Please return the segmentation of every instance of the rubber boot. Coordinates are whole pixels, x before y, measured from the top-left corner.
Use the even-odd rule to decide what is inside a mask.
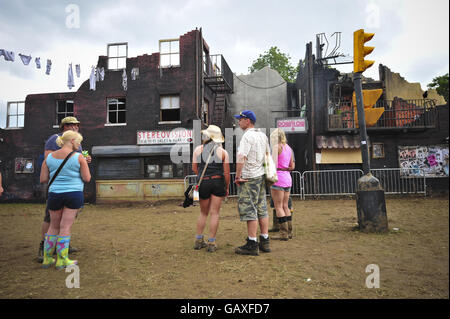
[[[279,224],[280,225],[280,229],[279,234],[272,236],[272,239],[277,240],[281,240],[285,241],[289,240],[288,233],[288,223],[286,222],[284,222]]]
[[[291,220],[287,222],[288,224],[288,235],[289,239],[292,239],[293,238],[292,225],[292,220]]]
[[[43,248],[43,257],[42,268],[48,268],[56,262],[54,258],[52,257],[56,247],[57,237],[57,235],[51,235],[45,234],[45,238]]]
[[[68,258],[68,254],[70,241],[70,236],[58,236],[57,241],[57,255],[56,268],[58,269],[62,269],[68,266],[74,265],[78,264],[76,260],[71,260]]]
[[[272,229],[269,230],[269,232],[278,232],[280,230],[279,227],[279,223],[276,215],[276,211],[274,208],[273,213],[273,225]]]

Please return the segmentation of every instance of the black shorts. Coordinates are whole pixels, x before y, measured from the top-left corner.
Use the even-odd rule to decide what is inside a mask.
[[[55,193],[49,193],[48,196],[47,203],[45,211],[44,222],[50,223],[50,215],[49,210],[59,210],[65,207],[72,209],[81,209],[77,214],[80,212],[84,205],[84,196],[83,192],[79,191],[79,192]]]
[[[217,179],[213,179],[203,180],[199,188],[199,197],[202,199],[208,199],[213,195],[219,197],[223,197],[226,195],[224,178],[215,178]]]

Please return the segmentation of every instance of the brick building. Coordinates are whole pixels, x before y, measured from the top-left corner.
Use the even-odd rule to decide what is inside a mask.
[[[169,198],[182,196],[184,189],[183,179],[190,171],[190,164],[185,162],[173,163],[170,157],[171,146],[178,143],[185,152],[191,154],[193,144],[200,142],[194,140],[193,126],[197,122],[200,129],[211,123],[222,127],[227,119],[228,96],[233,90],[233,75],[222,55],[212,55],[200,29],[191,31],[175,39],[164,39],[159,41],[160,52],[129,58],[127,43],[108,44],[108,56],[98,56],[97,71],[104,70],[104,77],[95,82],[95,91],[87,79],[76,92],[27,95],[25,102],[19,102],[17,107],[24,110],[20,121],[14,121],[18,112],[8,111],[7,128],[0,131],[0,166],[6,191],[3,200],[41,201],[45,195],[44,186],[39,183],[40,168],[43,160],[44,144],[49,136],[59,132],[58,122],[66,116],[75,116],[81,123],[80,131],[84,138],[82,146],[94,157],[90,167],[93,178],[90,183],[85,185],[85,196],[87,201],[107,202]],[[16,106],[8,103],[8,110]],[[125,69],[126,84],[123,77]]]

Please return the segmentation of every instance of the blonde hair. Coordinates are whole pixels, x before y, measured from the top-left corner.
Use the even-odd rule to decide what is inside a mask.
[[[287,143],[287,139],[285,133],[282,129],[278,128],[277,127],[270,135],[270,141],[272,145],[278,144],[280,143],[284,145]]]
[[[81,143],[83,139],[82,135],[80,133],[70,130],[68,130],[61,135],[63,136],[58,136],[56,140],[56,144],[60,147],[61,147],[65,144],[71,141],[71,140],[75,140],[77,142]]]

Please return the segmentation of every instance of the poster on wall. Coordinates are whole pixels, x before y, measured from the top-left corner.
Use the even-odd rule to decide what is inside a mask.
[[[399,167],[405,169],[401,171],[401,177],[420,177],[424,175],[426,177],[449,177],[449,149],[447,145],[435,145],[433,146],[399,146],[398,149]]]

